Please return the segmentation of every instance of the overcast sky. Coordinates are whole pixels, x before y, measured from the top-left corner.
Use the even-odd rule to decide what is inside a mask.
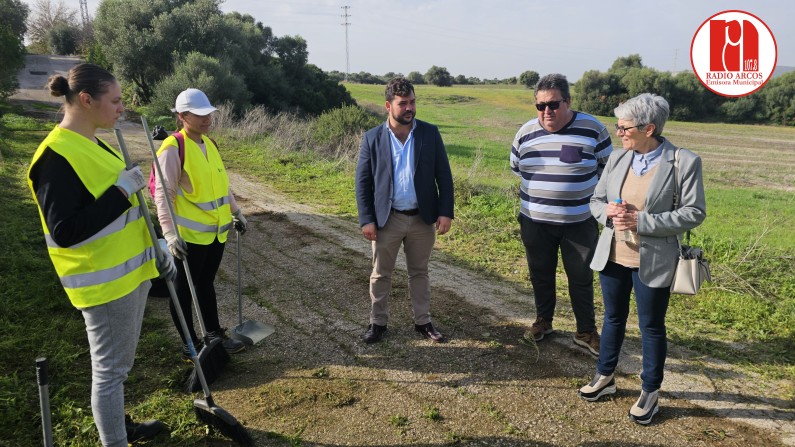
[[[700,25],[712,15],[727,10],[742,10],[755,15],[767,24],[778,42],[778,65],[795,66],[795,0],[722,0],[594,1],[574,0],[565,2],[526,0],[321,0],[226,0],[221,6],[222,10],[246,13],[271,28],[276,36],[300,35],[308,42],[309,62],[327,71],[346,71],[346,48],[345,31],[347,27],[350,73],[363,71],[378,75],[393,72],[407,74],[412,71],[424,73],[433,65],[446,67],[450,73],[489,79],[516,76],[526,70],[534,70],[542,75],[552,72],[564,73],[572,82],[578,80],[586,70],[606,71],[617,57],[640,53],[644,65],[663,71],[692,70],[690,63],[690,47],[693,36]],[[100,0],[86,0],[92,18]],[[349,6],[348,26],[343,26],[344,5]],[[68,4],[80,5],[77,0],[67,0]]]

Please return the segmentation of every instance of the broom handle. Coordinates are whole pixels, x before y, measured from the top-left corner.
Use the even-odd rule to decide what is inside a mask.
[[[240,231],[236,229],[237,260],[237,293],[238,299],[239,321],[239,326],[243,324],[242,314],[242,310],[241,273],[241,250]]]
[[[180,238],[180,235],[176,219],[176,215],[169,197],[165,182],[148,125],[146,118],[141,115],[141,121],[149,143],[150,149],[154,159],[154,164],[160,184],[163,190],[168,209],[177,237]],[[206,338],[207,334],[194,284],[188,263],[186,254],[183,264],[186,274],[188,284],[193,302],[197,315],[202,336]]]
[[[42,420],[43,441],[45,447],[53,447],[53,440],[51,416],[48,385],[49,385],[48,368],[48,362],[46,357],[40,357],[36,359],[36,371],[37,381],[39,389],[40,405]]]
[[[189,333],[186,321],[183,313],[172,281],[166,280],[167,285],[172,302],[176,310],[182,331],[184,335],[189,348],[190,354],[199,378],[205,397],[208,402],[212,402],[212,397],[203,372],[201,366],[195,347]],[[139,202],[139,207],[146,222],[148,230],[153,242],[157,258],[159,259],[164,255],[161,250],[151,219],[151,217],[141,190],[135,192]],[[126,165],[128,169],[133,166],[122,135],[121,129],[117,127],[114,131]]]

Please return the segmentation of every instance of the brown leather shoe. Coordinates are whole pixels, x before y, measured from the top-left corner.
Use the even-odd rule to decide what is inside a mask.
[[[363,340],[368,344],[377,342],[382,339],[384,334],[387,330],[387,326],[385,325],[370,324],[367,331],[363,336]]]
[[[431,322],[421,325],[415,325],[415,330],[426,338],[430,339],[432,341],[438,343],[442,343],[446,341],[443,335],[435,329]]]

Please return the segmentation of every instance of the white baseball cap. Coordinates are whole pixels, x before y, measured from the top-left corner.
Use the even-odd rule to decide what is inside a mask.
[[[183,91],[177,96],[175,107],[172,111],[180,113],[185,112],[189,112],[201,116],[207,115],[217,110],[210,102],[205,93],[198,89],[190,88]]]

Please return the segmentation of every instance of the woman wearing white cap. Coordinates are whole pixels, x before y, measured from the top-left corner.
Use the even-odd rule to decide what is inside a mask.
[[[219,321],[214,280],[222,259],[228,232],[234,225],[241,234],[245,232],[247,222],[230,188],[227,174],[215,142],[206,135],[212,124],[212,112],[217,110],[201,90],[191,88],[180,93],[176,100],[176,106],[172,111],[177,113],[183,129],[164,140],[157,154],[165,182],[157,180],[154,198],[160,223],[171,253],[179,260],[187,259],[205,326],[210,339],[221,337],[224,348],[232,354],[244,350],[244,343],[227,337]],[[178,273],[175,289],[184,315],[192,315],[192,300],[183,262],[177,261]],[[188,318],[186,323],[195,345],[199,340],[193,326],[193,319]],[[177,221],[172,221],[166,201],[166,196],[172,201]],[[183,340],[183,357],[190,361],[185,335],[179,330],[180,336]],[[180,324],[173,303],[170,304],[174,324],[179,328]],[[180,154],[178,138],[183,142],[184,153]],[[167,187],[167,196],[163,192],[162,183]]]

